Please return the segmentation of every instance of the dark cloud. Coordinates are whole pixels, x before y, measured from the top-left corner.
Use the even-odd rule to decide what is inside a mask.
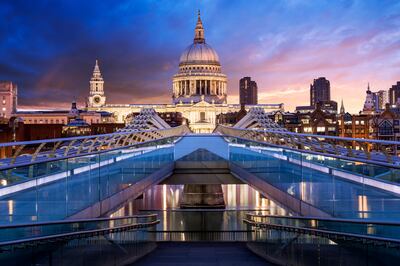
[[[227,1],[114,1],[42,0],[30,1],[11,0],[0,2],[0,79],[15,81],[19,86],[19,101],[22,106],[67,106],[69,101],[76,96],[82,104],[88,93],[89,82],[95,59],[99,59],[102,72],[105,79],[105,88],[108,101],[116,103],[159,102],[170,102],[171,76],[176,72],[180,53],[192,41],[197,9],[201,9],[207,40],[219,53],[224,71],[228,74],[231,99],[237,97],[237,84],[240,77],[248,75],[255,77],[261,90],[272,101],[285,101],[286,97],[273,91],[288,90],[292,91],[291,87],[307,86],[310,80],[324,71],[327,76],[338,77],[339,84],[344,66],[359,67],[358,74],[371,75],[364,69],[368,57],[385,62],[394,69],[398,43],[389,40],[379,45],[372,40],[378,37],[397,38],[400,6],[393,1],[311,1],[292,0],[278,1]],[[369,73],[375,73],[380,64],[371,64]],[[377,82],[384,84],[394,82],[377,77]],[[353,49],[359,49],[366,54],[358,54]],[[304,87],[293,91],[304,93]],[[361,77],[354,76],[351,84]]]

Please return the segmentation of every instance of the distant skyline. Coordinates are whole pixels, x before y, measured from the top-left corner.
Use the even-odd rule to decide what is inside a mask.
[[[89,82],[95,62],[98,58],[105,83],[105,90],[108,103],[171,103],[172,75],[177,72],[180,54],[192,42],[198,9],[202,12],[206,41],[218,52],[224,73],[228,76],[228,103],[239,103],[239,79],[250,75],[258,84],[259,103],[284,103],[286,111],[293,111],[296,105],[309,105],[309,87],[314,78],[325,77],[331,81],[331,98],[340,104],[342,98],[347,112],[356,113],[362,109],[368,82],[373,90],[388,89],[400,79],[400,2],[387,0],[327,1],[288,0],[274,1],[225,1],[221,0],[195,1],[102,1],[28,1],[11,0],[0,2],[0,40],[0,80],[10,80],[18,84],[19,92],[19,106],[27,108],[68,108],[74,97],[82,106],[89,92]]]

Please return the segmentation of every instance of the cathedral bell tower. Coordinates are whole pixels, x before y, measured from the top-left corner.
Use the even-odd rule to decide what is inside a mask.
[[[99,68],[98,61],[97,59],[95,65],[93,72],[93,74],[90,80],[90,94],[88,98],[88,107],[96,108],[101,107],[105,105],[106,99],[104,92],[104,81]]]

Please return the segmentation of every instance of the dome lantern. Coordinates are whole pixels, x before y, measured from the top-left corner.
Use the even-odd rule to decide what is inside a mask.
[[[195,29],[195,34],[194,43],[205,43],[204,32],[204,30],[200,15],[200,10],[198,10],[198,18],[197,23]]]

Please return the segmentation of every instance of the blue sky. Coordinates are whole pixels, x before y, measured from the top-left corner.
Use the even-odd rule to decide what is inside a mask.
[[[250,76],[258,82],[260,103],[285,103],[286,109],[290,111],[297,105],[306,105],[309,101],[309,85],[315,77],[326,76],[331,82],[331,97],[339,102],[343,97],[346,108],[352,112],[358,112],[362,107],[368,81],[373,90],[387,89],[400,78],[400,2],[387,0],[329,1],[276,0],[194,1],[23,1],[13,0],[0,2],[0,79],[15,81],[19,87],[19,103],[27,107],[67,107],[75,96],[82,105],[88,93],[88,85],[95,59],[99,59],[109,103],[170,103],[171,77],[177,70],[180,53],[192,42],[197,10],[201,10],[206,40],[219,54],[224,73],[228,75],[229,102],[238,102],[238,80],[244,76]]]

